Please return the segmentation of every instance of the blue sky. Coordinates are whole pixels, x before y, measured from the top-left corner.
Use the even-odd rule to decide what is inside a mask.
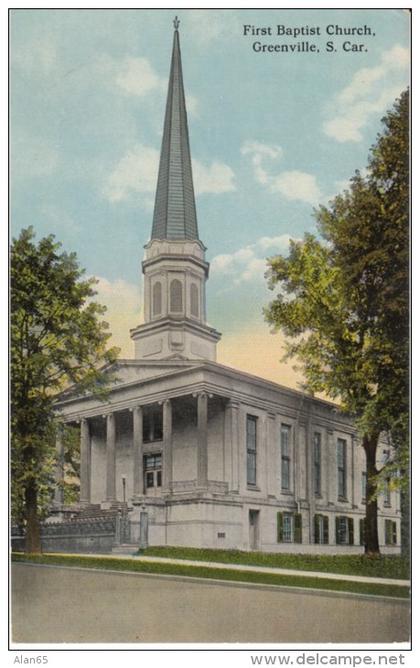
[[[287,250],[289,238],[300,238],[306,230],[314,230],[313,208],[341,192],[356,169],[366,167],[368,152],[381,128],[380,119],[408,83],[409,73],[409,15],[403,10],[295,10],[179,10],[181,45],[200,236],[207,247],[211,268],[207,291],[208,321],[223,332],[219,360],[293,385],[294,375],[276,361],[281,354],[281,337],[271,337],[260,310],[271,299],[264,280],[265,257]],[[67,250],[75,250],[87,273],[99,277],[99,299],[108,305],[111,328],[126,357],[132,353],[127,330],[141,321],[140,263],[150,234],[172,40],[174,10],[14,10],[11,16],[11,206],[13,235],[32,223],[39,237],[53,232]],[[259,27],[319,27],[320,36],[243,36],[243,24]],[[319,53],[257,53],[251,48],[255,40],[265,44],[314,43]],[[356,37],[325,36],[325,26],[368,27],[376,34]],[[360,52],[342,50],[344,40],[366,45]],[[333,40],[337,51],[326,53],[326,40]]]

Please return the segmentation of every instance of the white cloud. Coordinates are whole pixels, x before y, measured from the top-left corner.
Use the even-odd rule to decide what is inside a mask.
[[[137,96],[142,96],[157,90],[161,90],[166,88],[166,81],[158,76],[147,59],[143,58],[131,58],[124,59],[120,66],[120,71],[116,73],[115,81],[119,87],[123,89],[127,94],[131,94]]]
[[[129,199],[134,193],[145,193],[154,194],[156,188],[159,160],[159,151],[154,148],[139,144],[123,156],[118,162],[108,177],[102,191],[103,196],[111,202],[117,202]],[[230,167],[222,163],[215,161],[207,166],[193,159],[193,174],[196,195],[207,193],[217,194],[235,190],[234,173]],[[153,201],[147,197],[143,202],[149,209]]]
[[[215,161],[208,166],[193,159],[192,164],[195,191],[197,194],[210,193],[217,194],[236,190],[234,181],[235,177],[233,170],[226,164]]]
[[[241,154],[249,157],[253,166],[254,172],[254,176],[257,182],[266,187],[273,193],[278,192],[288,199],[302,201],[312,204],[316,204],[322,196],[321,192],[316,181],[316,177],[308,173],[296,170],[274,173],[269,171],[267,167],[267,163],[281,159],[283,152],[282,148],[277,145],[271,145],[256,141],[250,140],[246,140],[241,148]]]
[[[143,321],[143,317],[142,308],[140,302],[141,286],[132,284],[120,279],[114,281],[110,281],[103,277],[97,277],[98,283],[95,287],[98,294],[94,297],[94,300],[108,307],[103,319],[109,323],[109,331],[112,335],[110,343],[121,348],[121,357],[132,357],[132,343],[129,336],[129,330]]]
[[[186,105],[187,113],[189,118],[196,118],[199,114],[198,115],[199,106],[198,97],[197,99],[194,95],[188,94],[186,94]]]
[[[185,22],[185,34],[188,34],[188,38],[193,39],[202,46],[218,39],[224,36],[230,36],[238,26],[233,13],[226,10],[218,11],[214,9],[209,10],[201,9],[185,12],[181,21]]]
[[[322,196],[322,194],[317,184],[315,176],[301,171],[293,170],[283,172],[274,178],[271,184],[270,189],[274,192],[280,192],[286,199],[303,201],[314,205],[318,203]]]
[[[96,66],[102,69],[106,76],[116,83],[119,88],[123,90],[125,94],[141,97],[154,93],[166,94],[168,83],[167,77],[160,77],[146,58],[136,57],[128,57],[120,61],[107,58],[102,58],[100,63]],[[186,105],[188,114],[191,119],[197,117],[199,104],[197,98],[189,92],[186,96]]]
[[[388,51],[382,53],[380,64],[370,68],[365,67],[358,70],[353,76],[349,84],[337,94],[331,103],[329,111],[331,117],[323,123],[323,130],[326,135],[340,142],[358,142],[362,140],[362,131],[368,122],[370,118],[384,112],[400,94],[402,90],[408,83],[408,74],[410,57],[408,49],[397,45]]]
[[[250,140],[244,142],[241,148],[241,155],[249,155],[254,168],[254,174],[258,183],[265,185],[269,183],[270,177],[263,165],[263,159],[269,159],[274,160],[279,158],[282,156],[283,152],[281,147],[276,145],[269,145],[261,142]]]
[[[256,281],[264,281],[264,274],[267,269],[266,256],[287,252],[292,237],[286,234],[275,237],[261,237],[256,242],[238,250],[230,254],[221,254],[214,257],[211,261],[211,266],[212,274],[221,276],[226,275],[233,277],[233,284],[237,285],[243,282]]]
[[[291,237],[287,234],[283,234],[275,237],[262,237],[257,240],[255,246],[265,252],[270,249],[272,249],[278,252],[283,252],[288,250]]]
[[[156,187],[158,166],[159,162],[159,153],[156,149],[139,144],[121,158],[108,178],[102,192],[106,199],[112,202],[116,202],[128,199],[132,195],[136,193],[153,193]]]

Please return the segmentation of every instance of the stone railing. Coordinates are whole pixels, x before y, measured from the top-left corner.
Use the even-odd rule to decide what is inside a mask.
[[[105,534],[115,534],[116,530],[116,514],[108,516],[81,518],[74,518],[61,522],[51,522],[47,523],[42,526],[42,536],[86,535]]]
[[[198,488],[196,480],[186,480],[184,481],[172,481],[171,485],[174,493],[184,493],[193,492],[199,489],[202,491],[202,487]],[[219,481],[209,480],[205,488],[208,492],[213,493],[226,494],[228,491],[228,483],[223,481]]]

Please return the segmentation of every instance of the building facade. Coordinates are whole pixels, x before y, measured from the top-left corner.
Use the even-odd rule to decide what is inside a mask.
[[[178,30],[176,22],[151,238],[144,251],[144,323],[131,330],[136,357],[117,361],[114,369],[117,379],[113,384],[107,404],[89,395],[79,396],[70,390],[62,395],[56,409],[64,423],[80,425],[80,505],[69,509],[63,506],[62,487],[58,484],[54,507],[56,515],[102,509],[125,508],[128,525],[124,541],[132,547],[147,539],[148,544],[270,551],[321,552],[363,552],[366,476],[365,457],[352,422],[333,404],[217,363],[216,348],[221,335],[206,322],[206,283],[209,273],[205,247],[199,237],[194,194]],[[398,492],[387,490],[379,499],[379,538],[382,551],[398,552],[400,541],[400,509]],[[58,480],[63,476],[63,444],[58,440]],[[379,449],[379,468],[390,454],[386,442]]]

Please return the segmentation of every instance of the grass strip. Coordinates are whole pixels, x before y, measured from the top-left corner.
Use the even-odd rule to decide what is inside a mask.
[[[410,567],[409,560],[398,555],[382,555],[374,558],[361,555],[320,555],[290,554],[249,552],[237,550],[226,550],[163,546],[148,547],[140,553],[146,556],[154,556],[202,561],[210,561],[246,565],[283,568],[297,570],[308,570],[341,574],[401,579],[410,579]]]
[[[45,554],[41,555],[34,554],[12,553],[12,562],[25,562],[29,563],[91,568],[102,570],[117,570],[123,572],[134,572],[207,578],[239,582],[247,582],[280,586],[312,588],[381,596],[388,596],[405,599],[409,597],[409,589],[402,586],[323,579],[301,576],[287,576],[268,573],[261,573],[250,571],[236,571],[227,569],[214,569],[207,567],[172,564],[153,563],[136,560],[113,558],[102,558],[98,556],[62,555]]]

